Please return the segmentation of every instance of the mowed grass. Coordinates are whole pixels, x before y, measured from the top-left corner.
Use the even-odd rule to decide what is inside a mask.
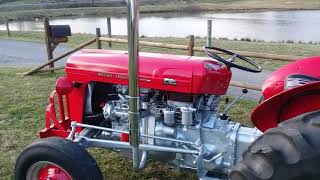
[[[24,68],[0,67],[0,155],[0,179],[13,179],[13,174],[15,161],[19,153],[29,144],[38,138],[38,133],[45,125],[45,108],[48,102],[49,93],[54,89],[54,85],[57,78],[64,75],[64,72],[38,74],[26,77],[21,77],[18,73],[28,70]],[[115,152],[99,149],[89,149],[90,153],[96,158],[106,180],[107,179],[192,179],[196,179],[196,175],[189,170],[185,170],[179,171],[166,168],[164,164],[153,161],[149,161],[147,167],[141,173],[132,173],[132,165],[130,160],[121,157]],[[246,125],[251,126],[248,114],[259,103],[247,100],[242,100],[231,110],[230,114],[233,119]]]
[[[260,42],[232,40],[214,39],[213,42],[214,46],[220,47],[225,49],[232,50],[266,53],[284,55],[292,55],[305,57],[316,56],[320,56],[320,44],[301,44],[295,43],[273,42]],[[44,33],[40,32],[11,32],[11,37],[8,37],[5,31],[0,31],[0,39],[6,39],[27,41],[38,42],[44,42]],[[249,58],[255,61],[262,66],[264,70],[268,70],[272,71],[286,64],[290,62],[284,61],[265,59],[253,58]],[[188,43],[188,38],[175,38],[171,37],[163,38],[157,38],[141,37],[140,41],[146,41],[168,43],[174,44],[187,45]],[[95,35],[91,34],[73,34],[69,39],[67,45],[71,47],[75,47],[95,37]],[[176,54],[187,55],[187,51],[180,50],[176,50],[161,48],[146,47],[142,46],[140,51],[161,53]],[[112,43],[112,48],[108,47],[106,42],[103,42],[103,48],[106,49],[127,50],[127,44]],[[206,39],[197,37],[195,39],[195,46],[201,47],[206,45]],[[206,56],[204,53],[198,52],[194,55],[199,56]],[[94,48],[97,46],[94,44],[87,48]],[[120,38],[127,38],[125,37],[117,37]]]

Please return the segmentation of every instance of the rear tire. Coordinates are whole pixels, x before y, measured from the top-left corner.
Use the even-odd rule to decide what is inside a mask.
[[[33,143],[26,148],[19,156],[16,162],[15,171],[15,180],[24,180],[28,179],[27,176],[31,173],[37,174],[37,172],[29,172],[35,170],[33,169],[39,170],[39,168],[33,168],[42,163],[46,163],[49,165],[53,165],[64,171],[71,179],[76,180],[102,180],[103,178],[100,170],[94,158],[85,150],[80,146],[76,144],[71,141],[65,139],[54,137],[49,138],[41,139]]]
[[[295,180],[320,179],[320,112],[314,112],[299,116],[279,124],[279,127],[268,130],[268,131],[249,146],[248,150],[243,153],[242,157],[231,172],[229,176],[231,180]]]

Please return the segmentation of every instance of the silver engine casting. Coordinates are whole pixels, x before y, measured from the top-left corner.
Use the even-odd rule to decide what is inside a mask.
[[[249,145],[253,141],[263,133],[254,128],[247,128],[242,126],[238,123],[231,122],[228,118],[220,118],[219,107],[220,97],[212,95],[196,95],[182,94],[146,89],[140,89],[140,131],[141,143],[152,145],[198,151],[200,154],[168,153],[164,156],[165,152],[153,152],[151,157],[161,157],[163,161],[170,162],[170,164],[178,167],[196,169],[198,172],[199,177],[203,177],[209,172],[213,172],[226,175],[238,160],[243,152]],[[120,141],[122,132],[129,132],[127,86],[113,85],[117,92],[109,95],[114,97],[113,100],[106,101],[103,110],[103,116],[105,120],[111,122],[111,128],[118,132],[102,131],[100,138]]]

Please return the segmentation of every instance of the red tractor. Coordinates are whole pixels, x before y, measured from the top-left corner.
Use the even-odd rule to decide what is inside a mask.
[[[57,79],[56,88],[50,95],[50,102],[46,109],[46,127],[40,133],[41,139],[28,146],[17,159],[15,174],[17,180],[50,179],[85,179],[99,180],[103,178],[95,160],[84,148],[99,147],[124,152],[132,152],[133,166],[135,170],[142,169],[150,158],[168,162],[180,168],[196,169],[199,179],[224,179],[229,178],[233,180],[270,179],[288,179],[315,178],[319,176],[320,124],[319,116],[320,102],[320,70],[320,57],[311,58],[294,62],[276,71],[263,86],[264,101],[252,112],[252,121],[256,128],[248,128],[230,120],[228,111],[238,98],[222,111],[219,110],[220,97],[226,94],[232,74],[230,68],[235,68],[254,73],[260,72],[262,68],[249,59],[235,53],[217,47],[204,47],[204,51],[210,58],[205,58],[149,53],[138,53],[137,16],[135,0],[129,0],[128,4],[129,10],[128,26],[129,32],[129,52],[104,50],[83,50],[69,57],[65,70],[67,76]],[[215,53],[218,51],[232,56],[227,59]],[[241,60],[249,65],[238,64],[236,60]],[[244,95],[248,91],[243,89]]]

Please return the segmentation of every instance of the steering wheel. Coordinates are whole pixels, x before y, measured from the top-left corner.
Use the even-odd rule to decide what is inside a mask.
[[[223,49],[216,47],[203,46],[203,50],[208,56],[221,62],[228,66],[229,68],[233,67],[246,71],[256,73],[258,73],[262,71],[262,68],[257,64],[253,61],[236,53]],[[213,52],[212,50],[216,51],[221,52],[224,54],[230,55],[232,56],[231,58],[227,60],[219,55]],[[247,67],[243,65],[240,65],[234,62],[236,58],[238,58],[248,64],[250,64],[251,67]]]

